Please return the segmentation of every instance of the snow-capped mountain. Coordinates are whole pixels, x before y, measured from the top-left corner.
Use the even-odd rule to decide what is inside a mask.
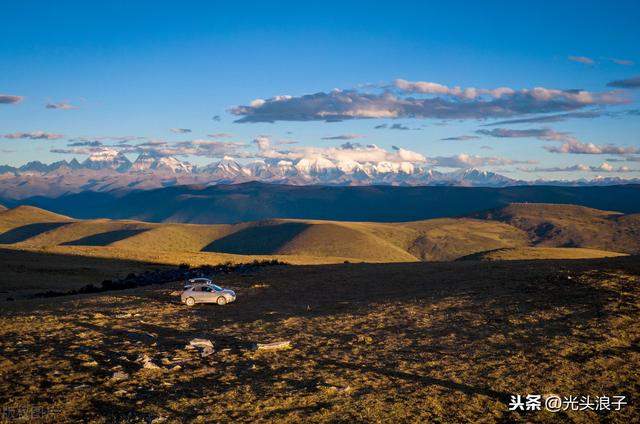
[[[115,150],[106,149],[94,153],[81,163],[75,159],[47,164],[32,162],[20,167],[0,166],[0,196],[17,198],[39,195],[59,195],[69,192],[86,190],[99,191],[161,188],[170,185],[203,184],[230,184],[254,181],[294,185],[338,185],[347,186],[370,185],[437,186],[500,187],[519,185],[549,185],[570,186],[638,184],[640,179],[624,179],[617,177],[597,177],[591,180],[557,181],[542,180],[536,181],[515,180],[486,170],[471,168],[446,173],[418,164],[407,162],[358,162],[351,160],[334,160],[323,157],[307,157],[296,160],[278,159],[265,159],[242,164],[229,156],[203,167],[196,167],[173,157],[150,153],[142,153],[132,164],[124,154]]]
[[[470,168],[468,169],[464,169],[447,174],[447,179],[453,182],[459,182],[459,185],[481,186],[492,187],[498,187],[507,185],[511,185],[516,181],[509,178],[492,172],[475,168]]]
[[[193,166],[189,163],[181,161],[174,157],[155,154],[151,152],[142,152],[133,163],[130,170],[134,172],[142,172],[147,171],[180,174],[190,174],[193,170]]]
[[[246,169],[239,163],[232,158],[226,156],[221,160],[208,165],[200,170],[198,171],[203,174],[207,174],[213,177],[223,179],[230,179],[246,177],[250,176],[250,171]]]
[[[113,149],[104,149],[93,153],[82,163],[83,167],[95,170],[102,170],[107,169],[114,170],[118,172],[123,172],[128,170],[132,164],[128,158],[123,153]]]

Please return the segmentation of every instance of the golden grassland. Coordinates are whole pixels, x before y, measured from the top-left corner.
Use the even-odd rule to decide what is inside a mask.
[[[584,260],[418,262],[377,264],[281,265],[215,277],[221,285],[235,289],[239,300],[223,307],[212,305],[183,306],[172,293],[182,282],[97,294],[3,302],[0,314],[0,403],[11,412],[29,407],[44,415],[30,422],[221,422],[597,422],[626,423],[640,420],[637,397],[640,392],[640,262],[638,256]],[[626,395],[630,404],[616,412],[577,411],[516,413],[506,410],[509,395],[527,393],[569,395]],[[105,273],[142,265],[114,259],[63,256],[80,267],[87,263]],[[11,251],[11,255],[32,255],[29,261],[22,257],[23,275],[41,275],[43,263],[56,264],[55,255],[43,262],[38,252]],[[215,354],[202,358],[196,350],[185,348],[194,337],[212,340]],[[264,353],[253,350],[254,343],[290,340],[293,349]],[[146,354],[160,369],[145,369],[137,359]],[[9,257],[3,252],[0,263]]]
[[[624,215],[618,212],[599,210],[575,205],[537,204],[515,203],[498,210],[477,214],[480,218],[498,220],[516,227],[526,232],[528,236],[535,245],[543,247],[578,247],[629,253],[640,253],[640,213]]]
[[[513,205],[477,218],[447,218],[401,223],[383,223],[277,219],[231,225],[206,225],[144,222],[127,220],[77,220],[32,207],[24,206],[0,212],[0,245],[15,249],[169,264],[187,263],[195,266],[223,262],[246,262],[255,258],[274,258],[297,264],[310,263],[377,262],[448,261],[474,255],[478,259],[496,260],[500,251],[499,259],[552,258],[582,258],[616,256],[615,252],[640,253],[640,222],[635,215],[626,215],[569,205],[541,205]]]
[[[485,261],[508,260],[524,260],[557,259],[580,259],[601,258],[627,256],[627,254],[594,249],[578,248],[560,248],[538,247],[519,247],[517,248],[506,248],[493,250],[482,252],[459,258],[459,260],[481,260]]]

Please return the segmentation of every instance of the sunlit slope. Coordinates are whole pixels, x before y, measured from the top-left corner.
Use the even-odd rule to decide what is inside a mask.
[[[624,215],[618,212],[605,211],[574,205],[540,204],[528,204],[520,203],[475,215],[481,218],[500,221],[521,229],[527,233],[532,243],[539,246],[556,247],[578,247],[630,253],[640,253],[640,214]]]
[[[423,260],[452,260],[475,252],[507,247],[524,246],[530,244],[527,235],[522,231],[512,226],[498,222],[477,220],[462,218],[458,219],[445,218],[403,224],[405,227],[415,230],[419,235],[406,250]]]
[[[155,224],[149,230],[118,241],[113,243],[112,246],[131,250],[171,251],[190,252],[197,252],[201,251],[214,240],[226,236],[231,230],[231,226],[227,225],[204,225],[182,224]]]
[[[60,245],[106,246],[119,240],[128,238],[152,228],[151,224],[133,221],[89,220],[91,221],[80,221],[70,222],[65,225],[61,226],[34,236],[22,242],[22,245],[30,247],[44,247]]]
[[[12,244],[21,242],[43,233],[54,230],[66,225],[73,221],[68,217],[53,213],[39,208],[28,206],[20,206],[16,208],[0,211],[0,244]]]
[[[5,231],[25,225],[37,223],[56,222],[65,222],[73,220],[66,216],[54,213],[40,208],[29,206],[19,206],[15,208],[0,210],[0,231]]]
[[[518,247],[516,248],[506,248],[476,253],[460,258],[458,260],[478,260],[487,261],[510,260],[563,259],[588,259],[612,257],[625,256],[629,254],[594,249],[578,248],[563,248],[541,247]]]
[[[310,225],[281,247],[278,253],[287,254],[297,254],[317,256],[332,256],[349,257],[373,261],[387,261],[391,262],[402,261],[414,261],[418,260],[415,256],[393,243],[393,240],[383,238],[375,235],[371,227],[365,227],[343,223],[331,223],[315,223]]]
[[[628,215],[569,205],[527,204],[513,204],[501,209],[478,214],[473,218],[446,218],[400,223],[386,223],[277,219],[234,224],[205,225],[172,223],[149,223],[140,221],[99,219],[93,220],[76,220],[33,207],[20,207],[0,212],[0,244],[27,249],[52,249],[74,253],[123,258],[134,257],[140,260],[162,257],[165,263],[171,255],[188,262],[189,255],[198,255],[200,264],[210,254],[211,260],[226,255],[250,257],[298,256],[298,263],[309,257],[309,263],[317,263],[318,258],[331,258],[336,261],[397,262],[418,261],[447,261],[478,254],[480,259],[543,258],[585,258],[609,256],[614,252],[631,253],[640,251],[640,214]],[[589,249],[591,251],[527,249],[532,246],[549,248],[558,247]]]

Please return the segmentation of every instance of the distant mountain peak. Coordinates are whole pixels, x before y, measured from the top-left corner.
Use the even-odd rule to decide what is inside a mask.
[[[132,164],[128,158],[121,152],[117,150],[104,148],[106,149],[99,150],[93,153],[83,162],[83,166],[89,169],[98,170],[110,169],[119,172],[123,172],[128,170]]]

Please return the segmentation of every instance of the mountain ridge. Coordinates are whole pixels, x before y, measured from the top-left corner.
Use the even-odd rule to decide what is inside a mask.
[[[143,152],[132,162],[123,153],[113,149],[104,149],[90,155],[83,162],[62,160],[49,164],[33,161],[17,168],[5,165],[0,166],[0,197],[19,199],[38,195],[47,196],[56,196],[88,190],[101,192],[115,189],[126,190],[161,188],[172,185],[205,184],[209,185],[242,183],[253,181],[289,185],[367,186],[372,185],[419,186],[505,187],[550,184],[568,186],[610,185],[630,183],[640,183],[640,179],[625,180],[618,177],[606,177],[598,176],[590,180],[556,181],[526,181],[513,179],[490,171],[474,168],[465,168],[448,172],[441,172],[429,166],[407,162],[390,162],[386,161],[361,163],[350,160],[331,160],[320,157],[305,157],[295,161],[275,159],[259,160],[243,164],[230,157],[200,167],[157,152]]]
[[[387,222],[410,221],[434,218],[464,216],[505,206],[515,202],[572,204],[601,209],[613,209],[627,214],[640,212],[640,185],[628,185],[596,187],[520,186],[500,188],[429,186],[416,187],[370,186],[295,186],[249,182],[240,184],[226,184],[212,185],[200,184],[140,190],[114,190],[107,192],[84,191],[51,198],[39,196],[20,200],[0,199],[0,203],[9,206],[21,204],[36,206],[76,218],[138,219],[153,222],[181,222],[206,224],[233,223],[278,218]]]

